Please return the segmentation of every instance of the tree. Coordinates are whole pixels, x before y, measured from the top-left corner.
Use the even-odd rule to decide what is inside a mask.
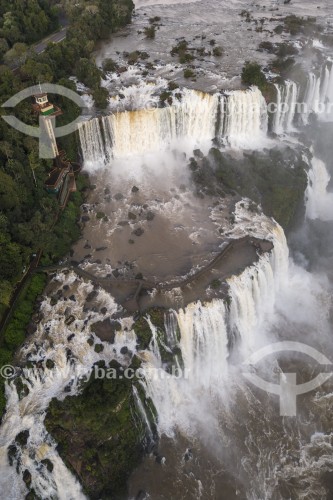
[[[25,61],[25,62],[21,69],[22,73],[30,79],[33,83],[38,82],[48,83],[53,81],[54,76],[51,67],[46,64],[41,63],[34,59],[30,58]]]
[[[249,86],[254,85],[261,89],[266,85],[267,81],[264,73],[263,73],[260,65],[254,62],[247,62],[243,68],[242,73],[242,81],[244,84]]]
[[[108,90],[102,87],[99,87],[93,91],[93,96],[95,103],[96,107],[101,108],[99,109],[104,109],[108,106],[109,102],[109,94]]]
[[[7,40],[4,38],[0,38],[0,59],[1,61],[5,53],[9,50],[9,46]]]
[[[150,39],[154,39],[156,35],[156,28],[153,24],[152,26],[146,27],[144,29],[144,33],[146,37],[146,38]]]
[[[7,210],[15,207],[19,202],[19,198],[17,192],[17,187],[15,183],[11,177],[7,174],[0,170],[0,210]]]
[[[0,303],[6,306],[7,307],[9,306],[12,293],[13,289],[11,283],[5,280],[1,280],[3,281],[0,281]]]
[[[15,43],[13,47],[4,55],[4,59],[7,64],[11,64],[15,63],[20,64],[24,61],[27,55],[28,48],[26,44],[24,43]]]
[[[0,280],[12,280],[17,278],[21,274],[22,270],[22,256],[20,251],[20,247],[15,243],[10,243],[6,245],[1,245],[0,258]]]
[[[79,80],[86,85],[91,89],[98,88],[101,82],[102,72],[96,67],[94,63],[90,61],[86,58],[81,58],[78,63],[76,69],[76,73]]]

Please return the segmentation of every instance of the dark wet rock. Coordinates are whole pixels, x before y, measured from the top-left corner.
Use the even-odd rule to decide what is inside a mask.
[[[98,353],[102,352],[104,350],[104,346],[101,344],[96,344],[94,348],[95,352]]]
[[[133,233],[134,234],[139,237],[143,235],[144,233],[144,229],[140,228],[138,228],[134,230]]]
[[[65,324],[68,326],[74,322],[75,320],[75,316],[71,315],[65,320]]]
[[[119,193],[117,193],[114,197],[115,200],[119,201],[124,199],[124,198],[123,194]]]
[[[50,300],[50,305],[52,306],[56,305],[58,301],[58,297],[54,296],[52,296]]]
[[[103,246],[101,247],[97,247],[96,250],[97,252],[107,250],[108,247],[107,246]]]
[[[72,353],[71,349],[66,348],[66,356],[67,360],[68,360],[73,357],[73,353]]]
[[[64,314],[67,319],[71,314],[71,309],[70,307],[66,307]]]
[[[139,189],[137,186],[133,186],[131,191],[133,192],[131,193],[136,193],[140,190]]]
[[[121,330],[121,324],[117,321],[113,320],[110,318],[106,318],[105,320],[94,323],[91,327],[91,331],[95,333],[98,338],[103,341],[107,341],[112,344],[114,343],[115,337],[116,332]]]
[[[87,343],[91,346],[95,345],[94,344],[94,342],[93,338],[88,338]]]
[[[155,459],[156,463],[161,464],[163,463],[163,458],[165,457],[158,455],[157,455]]]
[[[187,449],[184,455],[184,459],[186,462],[192,459],[193,457],[192,451],[191,449]]]
[[[109,193],[110,195],[110,191],[111,192],[109,187],[106,187],[104,190],[104,194],[108,195]]]
[[[87,215],[83,215],[81,218],[82,222],[86,222],[90,221],[90,217]]]
[[[94,300],[97,297],[98,293],[96,290],[91,291],[87,296],[86,301],[86,302],[90,302]]]
[[[148,211],[146,218],[147,218],[147,221],[151,221],[155,218],[155,214],[151,211]]]
[[[99,265],[103,263],[102,262],[101,259],[97,259],[96,258],[95,263]]]
[[[66,387],[65,385],[64,392],[66,393],[70,393],[71,391],[71,386],[69,383]]]
[[[37,330],[37,325],[34,323],[32,322],[31,321],[27,327],[26,332],[27,335],[33,335]]]
[[[84,257],[84,259],[88,259],[92,258],[92,254],[86,254]]]
[[[118,278],[120,275],[120,273],[118,269],[116,269],[112,271],[113,276],[116,278]]]
[[[46,368],[51,369],[53,369],[55,365],[54,361],[50,359],[47,359],[46,364]]]
[[[194,156],[196,156],[198,158],[202,159],[204,158],[204,154],[202,153],[200,149],[197,149],[193,151]]]
[[[25,497],[25,500],[38,500],[39,497],[36,494],[34,490],[35,489],[31,489],[27,494]]]
[[[135,498],[135,500],[145,500],[149,497],[147,497],[147,493],[144,490],[140,490],[137,494]]]
[[[128,212],[128,218],[131,220],[136,220],[137,218],[136,214],[135,214],[132,212]]]
[[[42,462],[41,463],[46,467],[49,472],[52,472],[54,467],[52,462],[50,462],[52,461],[48,459],[44,459],[40,461]]]
[[[72,266],[77,267],[80,263],[80,262],[75,260],[71,260],[70,262]]]
[[[23,385],[22,378],[20,377],[18,377],[14,379],[14,383],[16,387],[17,392],[20,400],[24,397],[28,395],[29,393],[30,392],[28,387],[24,384]]]
[[[10,445],[7,450],[7,454],[10,466],[12,466],[14,462],[15,459],[17,459],[18,453],[18,448],[14,445]]]
[[[32,478],[31,479],[31,475],[27,468],[23,473],[23,480],[28,487],[30,486]]]
[[[104,316],[107,312],[107,308],[106,307],[102,307],[100,311]]]
[[[86,243],[84,246],[84,249],[91,249],[92,248],[90,244]]]
[[[125,226],[129,225],[129,222],[127,221],[120,221],[119,223],[118,221],[118,226],[124,227]]]
[[[67,337],[67,341],[70,342],[75,336],[74,332],[73,334],[72,334]]]
[[[29,430],[26,430],[22,431],[18,434],[17,434],[15,438],[15,442],[21,446],[26,446],[29,436]]]
[[[143,280],[143,276],[142,273],[138,273],[137,275],[136,273],[135,279],[139,280]]]
[[[69,300],[76,302],[76,299],[74,295],[71,295],[69,298]]]
[[[128,347],[127,346],[123,346],[120,350],[120,352],[122,355],[126,355],[129,351]]]
[[[133,244],[135,244],[135,241],[133,239],[129,239],[128,242],[128,243],[132,245]]]

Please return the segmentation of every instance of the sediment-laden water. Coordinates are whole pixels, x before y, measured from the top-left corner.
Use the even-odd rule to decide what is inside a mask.
[[[83,123],[79,132],[85,167],[97,184],[84,209],[86,216],[83,238],[75,247],[73,258],[80,256],[80,267],[109,278],[115,270],[125,279],[143,268],[146,276],[167,279],[201,266],[208,254],[222,249],[226,238],[216,231],[224,218],[228,231],[228,241],[245,236],[271,241],[275,248],[270,252],[258,253],[258,260],[244,270],[237,262],[234,274],[226,279],[227,295],[206,302],[198,300],[183,308],[174,307],[165,313],[166,338],[162,346],[158,329],[148,316],[147,321],[152,334],[149,346],[140,352],[145,377],[140,386],[156,408],[155,424],[159,435],[158,456],[150,453],[129,480],[129,496],[159,500],[172,498],[233,499],[277,499],[285,498],[313,500],[332,496],[333,459],[331,430],[332,386],[330,381],[316,390],[299,398],[297,417],[280,417],[278,398],[253,387],[244,376],[244,364],[251,354],[265,345],[283,340],[307,343],[332,359],[332,281],[324,272],[330,261],[323,256],[319,270],[312,259],[321,248],[303,252],[304,242],[290,254],[286,237],[281,227],[245,200],[216,199],[216,195],[195,198],[187,170],[188,157],[196,148],[206,152],[212,144],[229,149],[236,157],[250,148],[275,146],[280,141],[297,140],[297,127],[310,123],[309,114],[296,113],[296,100],[302,92],[311,112],[320,103],[333,102],[333,74],[330,61],[325,61],[320,70],[310,74],[305,90],[291,80],[276,86],[278,104],[284,103],[289,106],[275,115],[270,128],[277,136],[268,140],[268,117],[262,93],[256,88],[228,92],[206,93],[185,89],[172,105],[161,108],[142,109],[150,103],[151,94],[147,93],[143,106],[135,98],[146,85],[130,90],[134,107]],[[37,331],[20,350],[18,361],[48,362],[51,367],[33,374],[22,372],[23,391],[10,381],[7,388],[7,410],[0,429],[2,494],[4,498],[21,499],[27,492],[22,476],[31,474],[31,486],[40,498],[79,499],[86,497],[79,482],[65,466],[52,437],[47,433],[44,423],[47,407],[54,396],[60,399],[79,393],[81,383],[95,362],[115,360],[127,367],[138,348],[132,318],[107,291],[65,269],[53,275],[41,304]],[[306,218],[297,237],[302,238],[312,223],[321,234],[332,233],[332,194],[330,190],[331,165],[317,151],[309,166],[306,200]],[[290,354],[282,359],[272,356],[251,369],[277,384],[282,371],[299,372],[299,381],[309,381],[320,369],[315,362]],[[90,327],[105,317],[117,315],[121,326],[112,343],[100,340]],[[196,12],[191,9],[192,36],[214,15],[221,17],[224,11],[215,1],[209,9],[199,1]],[[186,370],[187,377],[155,377],[153,369],[164,370],[160,345],[167,353],[178,349],[174,362]],[[159,52],[166,36],[175,39],[175,17],[190,7],[166,5],[161,10],[169,18],[154,49]],[[136,412],[152,442],[155,438],[145,400],[133,385]],[[232,57],[252,38],[244,37],[228,48]],[[243,3],[233,1],[227,18],[234,19]],[[309,14],[314,12],[309,2],[294,1],[295,12],[303,6]],[[19,433],[30,430],[23,446],[13,442]],[[228,63],[237,75],[243,55]],[[148,1],[136,6],[147,6],[149,15],[160,11]],[[216,26],[209,22],[205,29],[210,33],[221,29],[216,16]],[[127,42],[117,39],[111,50],[132,41],[132,34]],[[147,236],[133,235],[140,224]],[[96,352],[95,343],[104,345],[102,352]],[[331,115],[327,112],[319,119],[330,121]],[[53,471],[48,470],[45,459],[52,461]],[[137,22],[143,23],[143,14],[139,13]],[[284,12],[291,7],[278,5]],[[120,269],[113,268],[115,258]]]

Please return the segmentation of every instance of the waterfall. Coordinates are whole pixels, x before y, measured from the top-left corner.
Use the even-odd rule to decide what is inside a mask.
[[[221,139],[225,137],[230,145],[237,148],[252,148],[260,145],[267,132],[268,119],[266,102],[258,87],[253,87],[245,91],[234,91],[229,94],[226,101],[224,123],[222,130]]]
[[[273,132],[279,135],[285,132],[291,131],[296,109],[298,93],[298,88],[296,83],[292,81],[287,80],[284,85],[275,85],[277,92],[277,102],[276,111],[274,115],[272,129]]]
[[[185,88],[180,102],[174,98],[174,105],[163,108],[145,109],[134,111],[127,111],[110,115],[99,120],[95,119],[82,123],[79,132],[84,161],[90,163],[99,162],[104,159],[107,163],[109,158],[120,158],[171,149],[178,146],[182,146],[184,151],[192,152],[195,147],[211,147],[211,142],[215,135],[215,131],[219,99],[218,94],[212,95],[190,90]]]
[[[138,410],[142,420],[145,426],[146,432],[148,436],[149,440],[149,442],[153,442],[154,441],[153,436],[153,432],[144,406],[142,402],[138,391],[134,384],[132,387],[134,399]]]
[[[260,146],[266,134],[268,118],[265,100],[258,88],[254,87],[245,91],[234,91],[225,96],[213,95],[187,89],[183,90],[181,100],[174,99],[173,105],[162,108],[145,109],[115,113],[109,116],[80,123],[79,132],[82,152],[86,166],[91,168],[108,163],[111,158],[117,159],[123,158],[168,150],[176,148],[191,154],[194,148],[200,148],[207,151],[212,146],[212,140],[217,136],[230,147],[244,147],[251,148]]]
[[[89,325],[105,318],[100,312],[91,313],[88,319],[84,307],[87,296],[94,288],[93,284],[83,282],[73,273],[60,273],[53,280],[54,287],[58,283],[60,291],[65,284],[72,287],[77,300],[70,305],[63,297],[53,306],[47,297],[41,305],[41,313],[45,320],[40,323],[32,341],[21,349],[22,356],[32,361],[40,362],[50,359],[55,363],[55,367],[51,369],[24,370],[21,379],[23,385],[29,390],[21,399],[13,381],[6,386],[7,406],[0,430],[0,477],[2,497],[15,500],[25,498],[27,490],[22,478],[23,471],[28,470],[31,475],[31,486],[39,498],[56,498],[60,500],[82,500],[86,498],[78,481],[63,462],[56,449],[56,444],[44,426],[45,411],[53,397],[62,399],[68,395],[66,388],[70,387],[72,396],[79,392],[82,379],[89,378],[93,364],[102,359],[107,362],[116,357],[114,350],[118,352],[124,343],[134,352],[136,344],[136,337],[127,331],[115,336],[115,344],[106,344],[102,353],[98,354],[87,343],[90,333]],[[8,455],[8,447],[14,445],[16,435],[25,430],[30,430],[27,445],[22,447],[18,445],[13,465],[9,466]],[[117,310],[117,306],[111,296],[101,289],[97,295],[101,305],[105,306],[111,314]],[[66,312],[70,307],[71,313],[76,319],[71,325],[66,324]],[[40,462],[44,459],[49,459],[53,465],[53,472],[48,471],[46,466]],[[67,349],[70,344],[72,357],[67,359]],[[68,335],[74,335],[69,345]]]
[[[107,161],[106,152],[104,145],[104,139],[102,134],[101,123],[99,119],[96,118],[91,120],[81,123],[79,127],[79,135],[81,148],[83,157],[88,167],[93,168],[94,165],[101,166]]]
[[[314,157],[311,163],[311,168],[308,174],[309,181],[306,195],[307,197],[306,214],[309,219],[320,219],[326,221],[333,221],[333,193],[329,193],[327,190],[330,179],[330,176],[324,162],[319,159]]]
[[[324,67],[319,75],[318,74],[310,73],[308,79],[307,88],[305,93],[304,102],[305,108],[302,113],[302,123],[307,124],[311,113],[317,114],[322,121],[333,121],[333,65],[331,60]]]
[[[243,273],[228,280],[229,290],[228,306],[223,299],[215,299],[208,303],[194,302],[176,314],[180,335],[179,346],[181,350],[186,376],[177,378],[167,374],[163,377],[152,377],[150,368],[161,366],[159,356],[150,352],[143,367],[146,377],[146,392],[152,399],[158,414],[158,431],[172,437],[176,429],[189,435],[195,435],[199,430],[216,428],[221,405],[226,403],[228,388],[231,384],[230,375],[232,368],[229,362],[231,347],[235,338],[241,360],[245,358],[265,340],[265,322],[271,317],[275,301],[275,295],[281,286],[281,278],[285,279],[288,271],[288,250],[283,230],[275,224],[271,234],[274,245],[273,251],[260,257],[258,263],[246,269]]]

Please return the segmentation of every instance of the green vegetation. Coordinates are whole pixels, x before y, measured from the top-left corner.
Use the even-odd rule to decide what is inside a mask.
[[[275,51],[275,46],[272,42],[268,41],[264,41],[259,44],[259,49],[264,50],[270,53],[274,53]]]
[[[53,399],[49,407],[45,422],[46,428],[56,440],[58,444],[58,451],[66,464],[79,478],[87,495],[92,499],[123,498],[127,497],[127,481],[130,474],[135,467],[139,465],[144,452],[144,439],[145,429],[138,414],[133,394],[132,386],[136,384],[136,379],[130,380],[124,377],[118,378],[123,374],[121,366],[115,360],[109,365],[118,376],[111,379],[96,379],[93,374],[80,396],[68,397],[63,401]],[[147,412],[153,420],[149,407],[150,403],[141,398]],[[136,370],[140,363],[135,357],[131,367]],[[98,366],[106,368],[103,362]]]
[[[36,274],[31,277],[25,285],[18,298],[16,308],[5,329],[4,336],[1,340],[0,345],[0,367],[11,363],[13,355],[16,350],[25,340],[27,326],[31,320],[31,317],[35,307],[36,298],[42,293],[46,282],[46,276],[43,274]],[[5,380],[1,376],[0,381],[0,416],[3,414],[6,402],[4,391]]]
[[[156,27],[153,25],[149,26],[144,28],[144,33],[146,37],[146,38],[150,39],[154,39],[156,35]]]
[[[294,45],[287,43],[280,43],[277,45],[277,49],[276,53],[278,57],[283,58],[289,56],[298,54],[298,50]]]
[[[222,56],[224,52],[223,48],[219,46],[215,46],[213,50],[213,55],[216,57],[220,57]]]
[[[118,70],[119,68],[118,64],[112,59],[110,58],[108,58],[103,61],[103,71],[106,72],[114,72]]]
[[[288,32],[292,35],[297,35],[301,33],[310,34],[314,32],[320,31],[320,26],[316,25],[316,18],[310,17],[305,18],[294,15],[289,15],[284,20],[284,30]]]
[[[307,165],[303,159],[303,151],[294,150],[288,147],[282,150],[277,148],[264,152],[256,151],[244,154],[243,159],[236,159],[226,153],[214,148],[210,151],[209,155],[202,160],[200,166],[196,161],[196,169],[192,167],[193,161],[189,166],[192,171],[192,176],[200,191],[210,194],[237,193],[242,197],[246,197],[261,205],[265,214],[273,217],[286,230],[292,228],[296,221],[297,217],[301,215],[304,210],[304,193],[307,186]]]
[[[17,43],[22,43],[31,44],[38,41],[50,33],[58,28],[58,14],[55,2],[48,0],[2,0],[0,7],[0,54],[4,55],[4,49],[13,47]]]
[[[184,64],[190,62],[194,60],[194,56],[189,52],[188,51],[189,47],[188,46],[188,42],[185,40],[181,40],[176,46],[172,48],[171,53],[172,56],[178,55],[180,64]]]
[[[262,70],[260,64],[253,62],[247,62],[243,68],[242,73],[242,81],[244,84],[249,86],[254,85],[261,89],[265,87],[267,83],[266,77]]]
[[[274,59],[271,64],[272,71],[279,73],[281,77],[286,78],[287,78],[290,73],[291,70],[295,64],[295,59],[290,57],[285,59],[280,57],[279,57],[275,59]]]
[[[100,86],[102,73],[90,59],[96,43],[130,21],[133,8],[132,0],[96,0],[76,2],[65,2],[66,15],[70,23],[65,41],[55,44],[50,43],[40,56],[28,49],[28,45],[57,28],[57,13],[52,0],[4,0],[0,7],[0,94],[3,102],[22,90],[39,82],[53,82],[75,90],[75,84],[68,78],[74,74],[92,89],[97,106],[105,107],[108,101],[108,92]],[[60,212],[56,196],[47,193],[44,188],[44,182],[52,167],[52,161],[40,159],[38,152],[38,140],[24,135],[7,125],[4,120],[0,120],[0,294],[0,318],[9,306],[14,288],[28,266],[34,253],[43,248],[42,264],[52,264],[68,253],[73,242],[79,238],[80,230],[78,220],[85,192],[89,184],[87,176],[79,175],[77,179],[77,192],[72,194],[65,210]],[[26,298],[18,307],[6,329],[1,348],[1,366],[11,360],[14,352],[23,340],[27,322],[30,318],[35,298],[35,281],[38,277],[33,277],[31,287],[26,292]],[[57,118],[58,126],[71,122],[79,113],[78,107],[68,99],[52,95],[49,100],[62,108],[63,115]],[[36,126],[36,119],[32,111],[32,100],[25,100],[15,107],[16,117],[26,124]],[[75,133],[59,140],[60,149],[65,149],[68,159],[76,161],[78,153],[78,139]],[[22,64],[15,73],[7,64]],[[4,407],[3,393],[1,393],[0,413]],[[45,285],[40,283],[39,294]],[[8,112],[1,107],[1,114]]]
[[[161,21],[161,17],[157,16],[150,18],[149,21],[151,24],[155,24]]]
[[[220,288],[222,284],[220,280],[221,279],[214,279],[211,283],[211,288],[215,290],[219,289]]]
[[[174,366],[176,366],[175,359],[176,354],[180,363],[182,363],[181,355],[181,351],[177,344],[176,346],[168,347],[168,341],[165,326],[165,318],[166,310],[159,308],[152,308],[147,311],[134,322],[133,329],[136,334],[138,341],[138,350],[147,350],[152,339],[152,331],[146,318],[150,318],[151,323],[156,327],[156,337],[160,352],[162,361],[164,365],[165,370],[168,371]],[[178,339],[179,337],[179,331],[178,333]]]
[[[276,90],[273,84],[267,81],[266,77],[262,70],[260,65],[255,62],[246,62],[243,68],[241,78],[242,76],[242,83],[247,86],[256,86],[260,89],[264,96],[267,102],[271,102],[275,100]]]
[[[188,68],[185,68],[184,71],[184,78],[189,79],[189,78],[193,78],[197,75],[195,73],[192,69]]]
[[[79,192],[72,196],[66,211],[60,213],[56,197],[44,191],[44,182],[52,167],[52,162],[40,159],[38,153],[38,140],[23,135],[0,120],[0,290],[0,315],[8,305],[13,287],[21,277],[23,268],[28,265],[32,254],[40,248],[44,249],[44,263],[49,263],[60,258],[68,251],[73,240],[79,236],[79,230],[76,222],[82,197],[81,191],[87,188],[87,179],[81,175],[77,181]],[[3,102],[30,85],[40,82],[54,82],[75,90],[75,84],[67,78],[73,74],[91,88],[97,105],[103,108],[108,102],[108,91],[99,85],[104,71],[97,69],[91,58],[96,40],[108,37],[110,33],[130,21],[133,4],[131,0],[95,0],[76,3],[66,2],[66,13],[70,23],[66,40],[58,44],[50,44],[40,56],[29,51],[19,71],[14,73],[6,64],[0,65],[0,93]],[[7,45],[11,51],[15,44],[30,43],[56,27],[54,4],[47,0],[15,1],[3,1],[0,10],[0,56],[5,57]],[[63,115],[57,119],[59,125],[71,122],[79,113],[77,106],[70,100],[57,96],[50,96],[50,100],[63,109]],[[76,134],[59,139],[59,147],[65,150],[69,159],[77,160],[78,144]],[[16,107],[16,115],[21,121],[30,125],[37,125],[32,112],[31,101],[26,100]],[[38,29],[38,21],[41,11],[50,20],[42,31]],[[37,18],[36,24],[32,23],[31,18]],[[110,68],[110,60],[105,66]],[[1,114],[7,112],[2,108]]]

